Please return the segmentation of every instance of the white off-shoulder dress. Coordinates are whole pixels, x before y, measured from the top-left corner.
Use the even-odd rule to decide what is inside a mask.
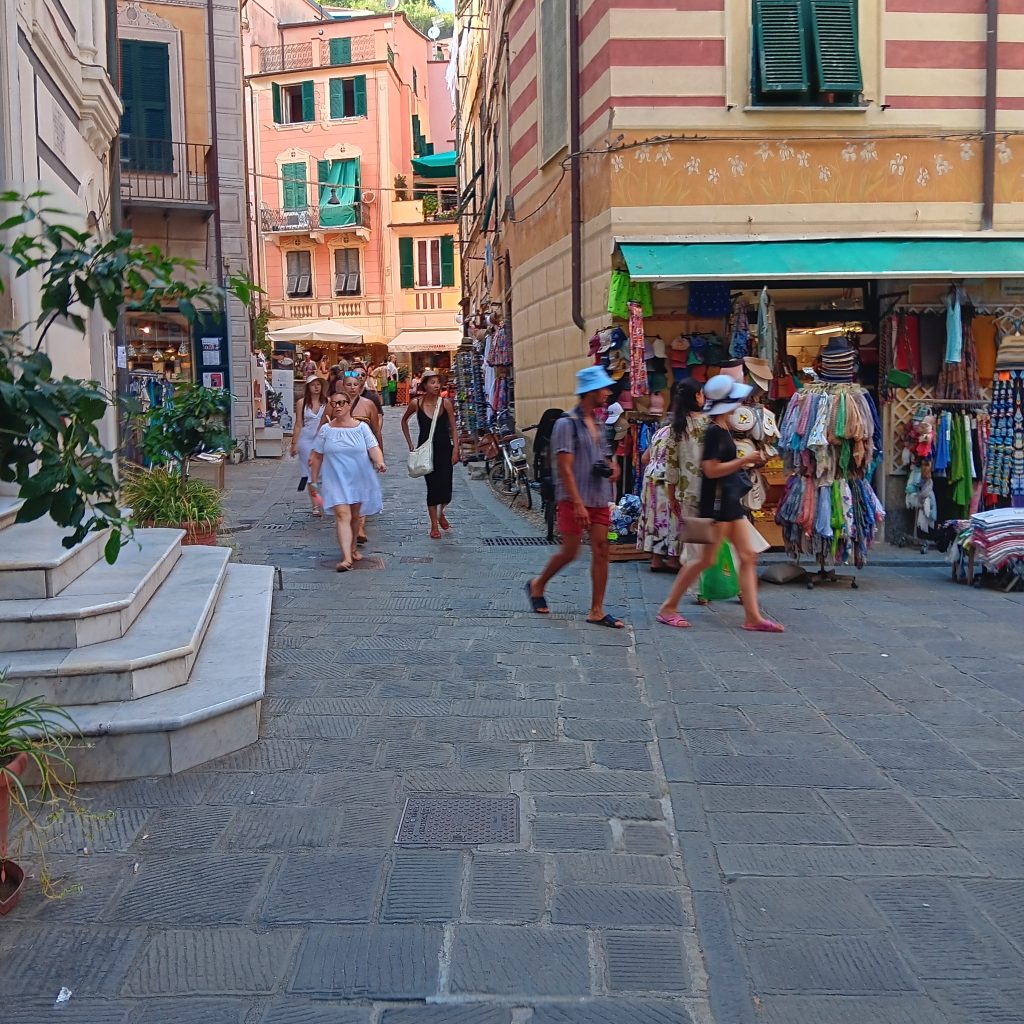
[[[370,459],[369,451],[378,446],[377,441],[369,427],[364,422],[352,427],[335,427],[325,424],[320,430],[311,449],[324,456],[320,476],[320,491],[325,509],[344,504],[361,504],[360,514],[366,516],[378,514],[382,509],[382,493],[377,473]]]

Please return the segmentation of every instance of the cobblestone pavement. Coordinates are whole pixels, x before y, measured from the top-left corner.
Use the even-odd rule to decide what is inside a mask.
[[[632,624],[621,634],[584,624],[587,578],[582,565],[554,582],[550,621],[527,613],[522,585],[549,553],[543,546],[484,546],[485,539],[522,536],[529,528],[459,473],[451,537],[428,540],[421,482],[405,478],[394,413],[387,415],[394,470],[385,481],[386,503],[359,571],[337,576],[331,526],[310,519],[293,463],[265,461],[232,469],[229,501],[238,557],[280,566],[262,741],[247,750],[174,778],[87,789],[96,810],[114,809],[80,856],[81,838],[69,834],[57,861],[85,886],[81,895],[46,905],[33,893],[0,927],[0,987],[5,1019],[100,1024],[526,1024],[1007,1024],[1024,1020],[1024,692],[1021,598],[954,586],[940,568],[868,568],[858,590],[767,588],[766,608],[788,625],[784,637],[744,634],[737,606],[694,607],[690,632],[657,627],[652,615],[669,582],[631,562],[613,567],[608,606]],[[407,796],[438,793],[519,795],[521,836],[514,847],[415,849],[394,842]],[[49,1008],[62,984],[74,994],[59,1015]]]

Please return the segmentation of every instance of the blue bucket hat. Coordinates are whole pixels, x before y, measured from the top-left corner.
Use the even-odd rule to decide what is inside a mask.
[[[576,387],[575,394],[578,396],[602,389],[614,387],[615,382],[605,369],[601,366],[594,365],[586,367],[576,373]]]

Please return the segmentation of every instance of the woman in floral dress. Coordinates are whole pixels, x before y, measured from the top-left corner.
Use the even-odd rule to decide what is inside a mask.
[[[646,467],[641,495],[642,510],[638,528],[638,549],[651,552],[651,572],[677,572],[681,554],[693,556],[695,552],[680,551],[679,536],[682,516],[696,516],[700,489],[700,467],[705,421],[700,411],[703,406],[702,384],[686,379],[674,387],[671,413],[673,421],[656,432],[645,456]]]

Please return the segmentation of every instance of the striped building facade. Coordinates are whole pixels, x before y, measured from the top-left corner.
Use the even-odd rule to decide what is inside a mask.
[[[462,12],[459,41],[459,150],[463,160],[463,183],[478,193],[464,220],[467,295],[471,309],[484,300],[507,305],[513,329],[518,420],[532,422],[545,407],[566,403],[574,370],[587,360],[587,338],[607,321],[607,289],[616,239],[804,237],[978,233],[983,215],[988,0],[578,0],[582,330],[572,317],[570,69],[564,55],[572,38],[567,0],[471,0]],[[1024,235],[1024,206],[1018,202],[1024,159],[1024,0],[999,0],[992,206],[993,231]],[[823,79],[815,86],[815,43],[808,30],[804,63],[811,90],[800,95],[761,93],[760,34],[779,7],[806,19],[849,18],[858,87],[847,96]],[[779,48],[785,58],[788,34],[765,43]]]

